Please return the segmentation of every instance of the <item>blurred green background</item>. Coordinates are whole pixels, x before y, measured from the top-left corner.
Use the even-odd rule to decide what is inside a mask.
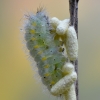
[[[47,10],[50,16],[51,17],[55,16],[61,19],[69,18],[68,1],[69,0],[0,0],[0,100],[57,100],[57,98],[51,97],[47,92],[43,93],[42,90],[41,86],[33,76],[34,76],[34,69],[33,71],[31,65],[28,60],[26,55],[23,51],[22,46],[23,48],[23,45],[20,40],[20,32],[21,22],[24,14],[30,11],[32,11],[36,12],[37,7],[42,6],[44,6]],[[100,100],[100,0],[80,0],[79,5],[79,85],[80,91],[79,89],[80,100]]]

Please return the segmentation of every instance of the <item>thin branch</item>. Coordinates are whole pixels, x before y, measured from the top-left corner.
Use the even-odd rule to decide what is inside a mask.
[[[77,34],[77,39],[78,37],[78,4],[79,0],[69,0],[69,5],[70,19],[70,26],[74,26]],[[78,78],[75,85],[76,95],[77,100],[79,100],[79,93],[78,82]],[[75,65],[75,70],[78,76],[78,58],[75,62],[71,62]]]

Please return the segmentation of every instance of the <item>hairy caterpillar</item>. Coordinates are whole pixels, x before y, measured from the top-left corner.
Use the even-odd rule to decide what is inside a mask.
[[[28,21],[24,28],[25,32],[25,39],[27,44],[26,45],[29,51],[31,56],[33,57],[37,64],[38,70],[39,73],[41,77],[43,82],[48,88],[50,90],[52,86],[58,82],[63,76],[64,78],[64,75],[62,71],[60,70],[62,70],[62,66],[64,65],[66,61],[66,57],[62,54],[61,45],[62,45],[62,41],[60,41],[60,40],[56,38],[56,34],[54,32],[50,32],[51,28],[49,21],[49,19],[44,10],[41,9],[37,11],[36,15],[32,14],[27,17],[27,21]]]
[[[65,99],[66,100],[76,100],[76,99],[75,86],[76,85],[72,84],[67,92],[63,94]]]
[[[51,93],[52,94],[56,96],[61,95],[61,94],[65,96],[66,100],[76,100],[75,89],[74,83],[77,78],[77,75],[75,71],[74,70],[74,66],[69,62],[67,62],[67,59],[72,61],[76,59],[78,55],[78,46],[76,34],[74,27],[70,26],[69,25],[69,19],[66,19],[61,21],[57,18],[55,17],[51,19],[50,20],[46,13],[43,9],[39,9],[36,14],[33,14],[27,15],[27,23],[25,23],[25,28],[24,26],[25,34],[26,45],[28,49],[31,56],[32,57],[33,57],[37,64],[39,74],[41,77],[43,84],[47,86],[48,89]]]

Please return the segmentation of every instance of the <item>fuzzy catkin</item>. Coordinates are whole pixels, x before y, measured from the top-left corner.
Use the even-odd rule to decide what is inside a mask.
[[[31,56],[33,57],[37,64],[39,74],[41,77],[42,81],[48,88],[50,90],[52,86],[58,82],[61,78],[63,78],[64,75],[62,71],[61,72],[62,67],[66,61],[66,58],[63,54],[62,56],[62,51],[60,50],[61,46],[61,41],[57,40],[55,37],[55,33],[51,32],[53,33],[50,32],[51,29],[49,19],[47,15],[44,10],[37,10],[39,11],[35,14],[37,15],[32,14],[27,17],[27,25],[26,23],[24,28],[25,32],[25,35],[26,45],[28,49]]]
[[[64,35],[65,34],[67,30],[69,25],[69,21],[71,21],[69,19],[59,20],[58,18],[54,17],[52,18],[51,18],[50,22],[53,28],[53,30],[55,30],[58,35]]]
[[[50,23],[52,26],[52,27],[56,29],[60,22],[60,20],[58,18],[54,17],[50,19]]]
[[[66,99],[63,100],[76,100],[75,87],[74,82],[76,81],[77,77],[77,75],[75,71],[74,70],[74,65],[72,63],[68,62],[66,62],[62,69],[63,74],[64,72],[65,77],[64,77],[57,82],[51,89],[51,94],[56,96],[60,95],[64,95],[62,96]]]
[[[72,73],[67,75],[58,81],[51,89],[51,94],[55,95],[56,96],[62,94],[63,94],[68,91],[69,91],[70,87],[75,81],[77,79],[77,75],[76,72],[74,72]]]
[[[58,27],[57,25],[56,31],[58,35],[64,35],[68,28],[69,24],[69,19],[65,19],[65,20],[60,21]]]
[[[76,97],[75,86],[73,83],[70,87],[70,89],[65,93],[63,95],[65,99],[66,100],[76,100]]]
[[[63,67],[62,66],[62,71],[64,75],[67,75],[72,73],[73,71],[74,73],[74,67],[72,63],[68,62],[67,61]]]
[[[66,34],[67,37],[66,42],[66,48],[68,56],[68,57],[71,61],[75,61],[77,59],[78,55],[78,43],[77,39],[76,32],[73,26],[69,26],[67,31]]]

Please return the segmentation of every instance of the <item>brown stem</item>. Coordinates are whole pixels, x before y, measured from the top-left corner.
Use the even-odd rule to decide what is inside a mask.
[[[70,19],[70,26],[74,26],[77,34],[77,39],[78,37],[78,1],[80,0],[69,0],[69,5]],[[78,78],[75,85],[76,95],[77,100],[79,100],[79,91],[78,82]],[[78,58],[75,62],[75,70],[78,76]]]

